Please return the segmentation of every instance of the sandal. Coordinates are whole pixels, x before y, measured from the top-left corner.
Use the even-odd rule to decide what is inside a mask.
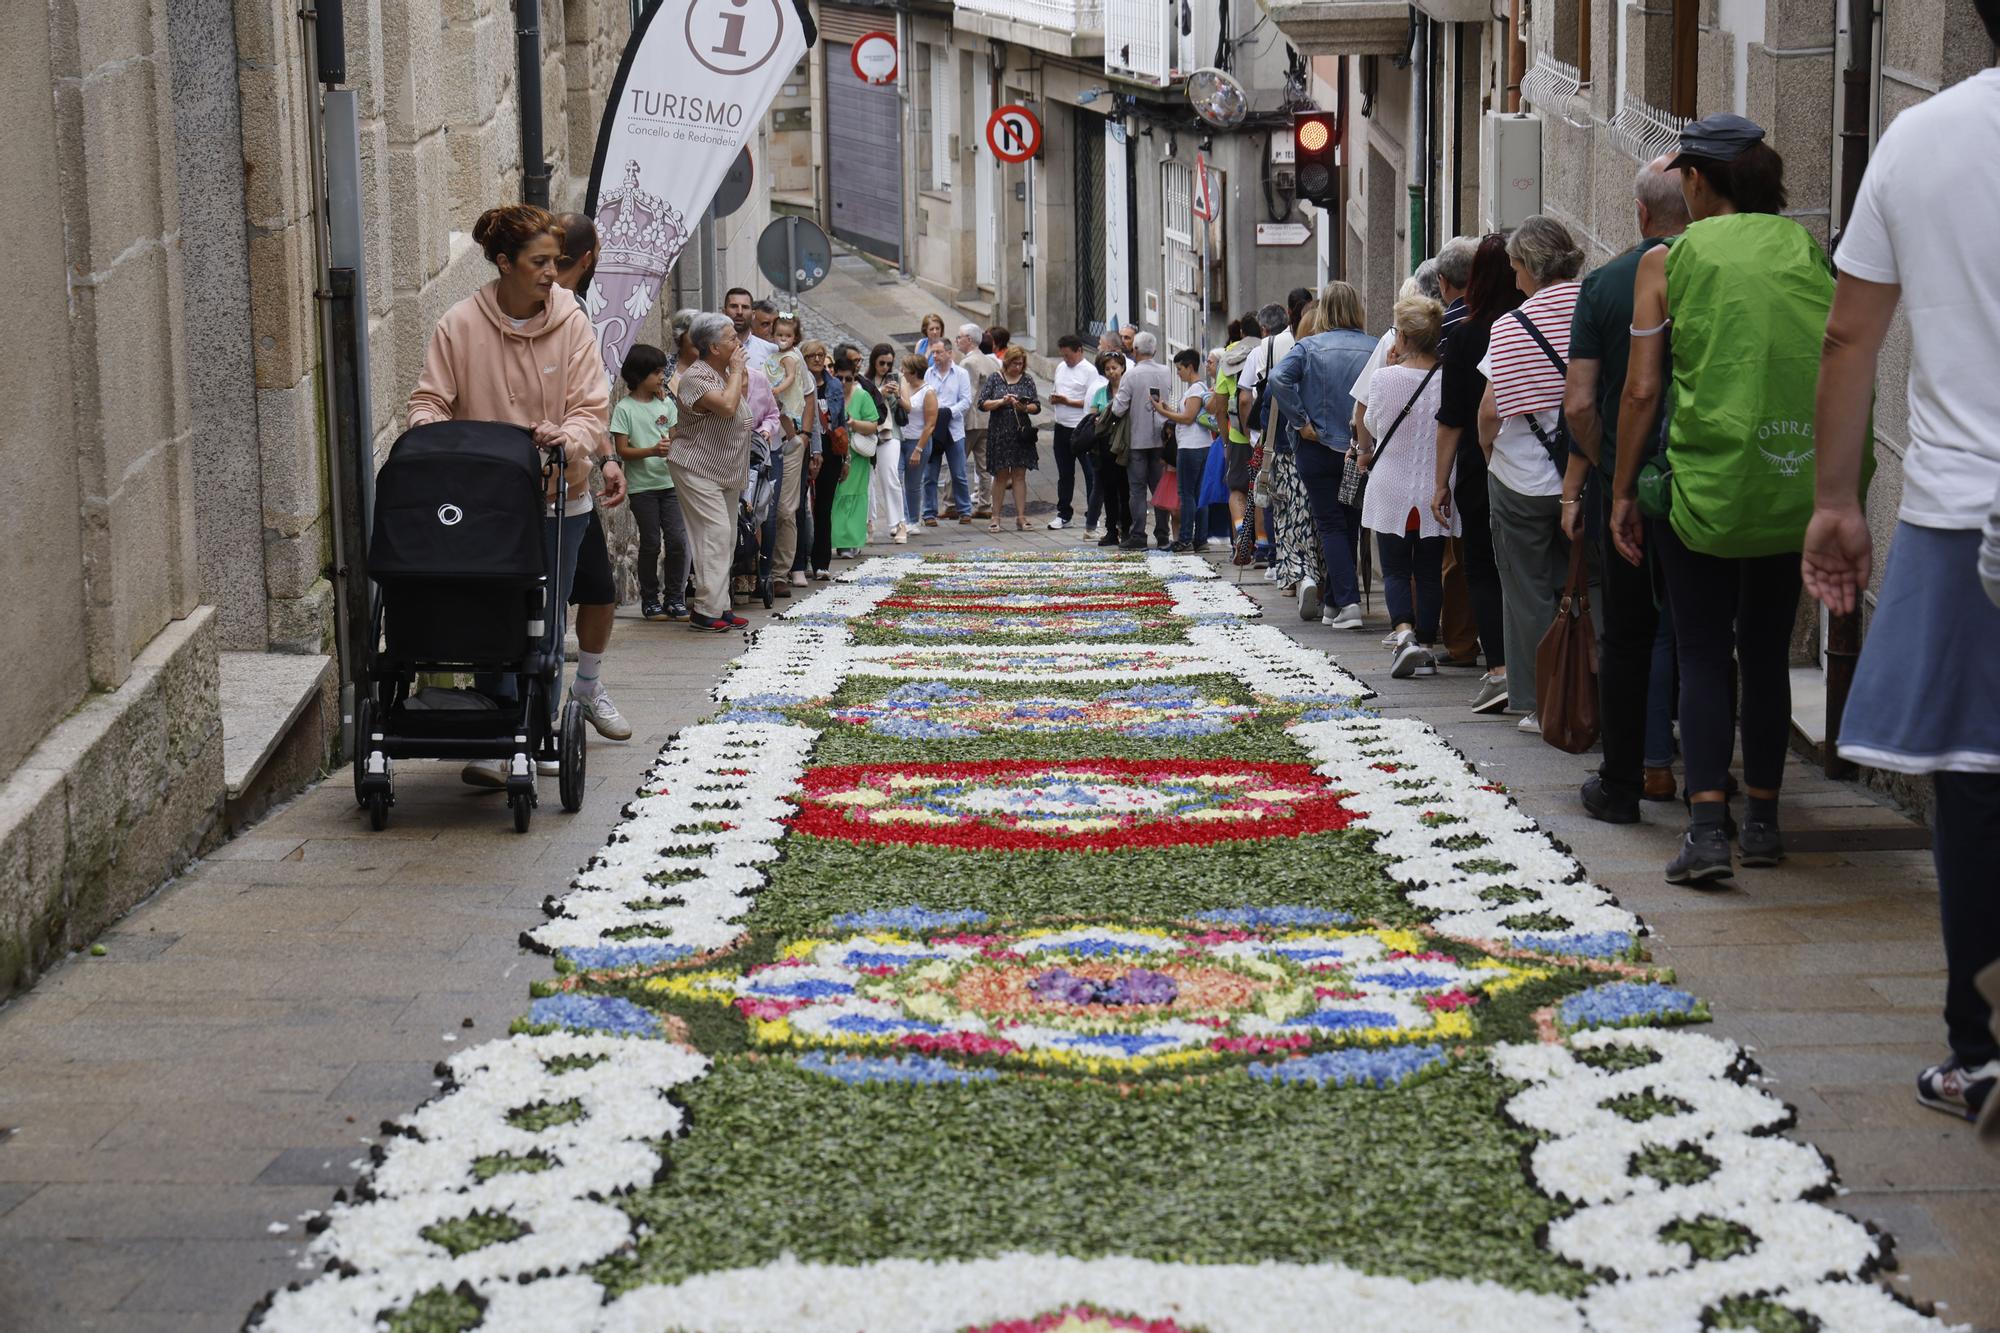
[[[1002,531],[1000,521],[997,518],[987,524],[987,530],[991,533],[997,534]]]
[[[1018,531],[1028,531],[1028,526],[1024,518],[1017,517],[1016,526]]]

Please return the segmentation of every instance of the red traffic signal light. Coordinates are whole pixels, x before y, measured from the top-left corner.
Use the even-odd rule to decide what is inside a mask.
[[[1336,154],[1339,135],[1336,118],[1330,113],[1318,111],[1294,113],[1294,130],[1296,193],[1298,198],[1322,206],[1333,206],[1337,192]]]

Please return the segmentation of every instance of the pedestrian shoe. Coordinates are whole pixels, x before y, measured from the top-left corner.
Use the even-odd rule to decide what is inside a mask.
[[[989,504],[981,504],[973,512],[972,517],[976,519],[986,519],[993,515]]]
[[[729,629],[742,629],[748,626],[749,622],[745,618],[731,614],[724,619]]]
[[[1171,543],[1169,549],[1172,553],[1179,554],[1184,554],[1188,552],[1192,549],[1189,543],[1183,540],[1177,540]]]
[[[773,581],[771,588],[772,594],[778,598],[791,598],[790,581]]]
[[[1644,771],[1644,777],[1641,800],[1659,803],[1672,802],[1677,796],[1677,787],[1672,768],[1668,767],[1647,767]]]
[[[1122,545],[1122,540],[1116,533],[1108,532],[1098,538],[1097,543],[1098,547],[1118,547]]]
[[[1086,527],[1082,535],[1087,539],[1096,539],[1102,536],[1101,529],[1096,525],[1092,525]]]
[[[495,759],[469,761],[461,770],[461,779],[467,785],[490,789],[499,789],[505,787],[508,774],[508,761]]]
[[[1498,678],[1489,675],[1482,677],[1479,688],[1471,705],[1471,711],[1480,714],[1489,714],[1503,711],[1506,707],[1508,698],[1508,684],[1504,677]]]
[[[1977,1120],[2000,1080],[2000,1060],[1990,1060],[1974,1068],[1967,1069],[1956,1055],[1947,1060],[1925,1069],[1917,1077],[1917,1100],[1923,1105],[1970,1121]]]
[[[579,704],[584,718],[604,738],[614,740],[625,740],[631,737],[632,729],[619,711],[606,690],[600,687],[594,695],[584,699],[572,689],[570,697]]]
[[[1434,654],[1437,665],[1441,667],[1471,668],[1479,666],[1479,658],[1476,653],[1464,656],[1454,655],[1448,652],[1441,654]]]
[[[1746,816],[1737,834],[1737,842],[1741,863],[1745,867],[1765,868],[1777,866],[1786,857],[1780,832],[1776,824]]]
[[[1712,881],[1733,876],[1730,842],[1719,825],[1689,827],[1684,835],[1679,853],[1666,867],[1665,877],[1668,883],[1702,886]]]
[[[1136,541],[1128,539],[1120,542],[1121,550],[1144,552],[1147,548],[1146,542],[1142,539]]]
[[[1330,620],[1323,617],[1323,623],[1335,629],[1351,630],[1361,628],[1364,622],[1360,605],[1356,602],[1339,607]]]
[[[826,582],[831,580],[830,570],[825,569],[815,569],[811,576],[814,581],[821,582]]]
[[[1415,637],[1413,629],[1405,627],[1394,629],[1381,640],[1381,644],[1390,651],[1392,657],[1399,652],[1405,645],[1414,641]]]
[[[1205,544],[1205,549],[1213,551],[1221,551],[1230,549],[1231,544],[1228,539],[1220,537],[1209,537]]]
[[[1610,824],[1632,824],[1640,821],[1640,813],[1637,800],[1627,797],[1620,797],[1606,790],[1601,776],[1592,776],[1580,788],[1580,800],[1587,814],[1593,819]]]
[[[1321,610],[1321,600],[1318,586],[1315,580],[1308,578],[1300,583],[1297,595],[1300,620],[1309,622],[1319,618]]]
[[[647,601],[642,603],[641,615],[644,620],[655,621],[669,619],[660,601]]]
[[[1066,525],[1065,521],[1062,517],[1058,516],[1048,521],[1046,528],[1052,531],[1058,531],[1064,529]]]
[[[1541,727],[1537,713],[1531,712],[1521,718],[1517,725],[1518,731],[1540,735]]]
[[[542,759],[537,761],[536,766],[538,775],[542,777],[559,777],[561,770],[560,763],[556,760]]]
[[[1394,659],[1390,673],[1393,678],[1399,679],[1437,674],[1432,653],[1413,638],[1400,647]]]
[[[1161,551],[1166,551],[1170,549],[1173,544],[1171,538],[1164,535],[1156,535],[1154,546]]]
[[[727,633],[732,627],[729,619],[701,617],[694,617],[690,622],[690,629],[699,632]]]
[[[946,519],[957,519],[961,517],[959,512],[955,505],[948,507],[942,511],[941,518]]]
[[[960,516],[957,521],[961,525],[970,525],[974,520],[969,516]]]
[[[685,604],[673,603],[666,607],[663,618],[669,621],[683,622],[690,619],[689,609]]]
[[[934,527],[938,526],[938,519],[934,516],[923,518],[923,525],[929,527]]]
[[[802,587],[808,586],[809,580],[805,570],[793,570],[789,577],[789,582],[794,586]]]

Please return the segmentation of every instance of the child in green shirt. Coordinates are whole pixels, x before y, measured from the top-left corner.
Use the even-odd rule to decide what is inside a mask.
[[[631,393],[613,410],[609,433],[626,470],[628,495],[640,532],[639,573],[642,613],[649,620],[687,620],[684,599],[688,573],[688,555],[683,518],[665,458],[669,446],[668,435],[677,418],[676,404],[664,391],[668,359],[659,347],[636,343],[627,354],[620,373]],[[662,585],[659,566],[664,537],[667,577]]]

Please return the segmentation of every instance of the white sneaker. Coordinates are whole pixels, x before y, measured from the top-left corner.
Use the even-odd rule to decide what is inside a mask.
[[[1518,731],[1540,734],[1541,728],[1537,713],[1531,713],[1521,718],[1517,726]]]
[[[809,585],[809,580],[804,570],[796,570],[791,572],[789,581],[793,587],[803,587]]]
[[[1321,602],[1318,585],[1314,579],[1306,578],[1300,583],[1297,595],[1300,619],[1308,622],[1318,618],[1321,611]]]
[[[573,687],[570,696],[581,705],[584,719],[603,737],[613,740],[626,740],[632,736],[632,729],[612,701],[607,690],[601,687],[588,698],[578,695]]]
[[[492,789],[499,789],[505,786],[508,773],[508,762],[500,759],[485,759],[468,762],[461,770],[462,781],[467,785]]]
[[[1278,573],[1275,564],[1266,568],[1265,573],[1265,580],[1275,583],[1278,582]]]
[[[1228,539],[1220,537],[1209,537],[1205,543],[1205,550],[1218,551],[1230,549],[1231,544]]]
[[[1392,655],[1400,652],[1405,646],[1414,641],[1414,631],[1409,628],[1398,628],[1393,630],[1381,640],[1382,645],[1388,649]]]
[[[1095,540],[1101,538],[1103,534],[1100,527],[1095,525],[1087,527],[1084,531],[1083,536],[1087,539]]]
[[[1360,629],[1364,623],[1359,603],[1342,606],[1332,619],[1323,622],[1336,629]]]
[[[1435,658],[1429,649],[1415,641],[1413,636],[1399,647],[1392,665],[1391,677],[1399,679],[1436,674]]]
[[[1051,531],[1062,530],[1066,525],[1064,520],[1059,516],[1048,521],[1046,528]]]

